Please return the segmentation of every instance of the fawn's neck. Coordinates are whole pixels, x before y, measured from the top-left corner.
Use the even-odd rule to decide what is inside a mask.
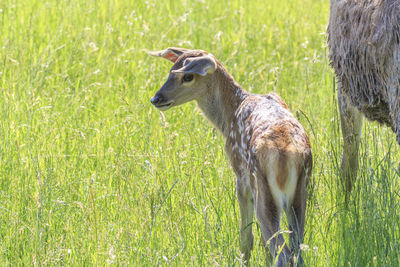
[[[207,93],[197,100],[198,105],[205,115],[215,126],[222,133],[225,138],[229,135],[231,122],[233,121],[234,113],[242,102],[249,94],[249,93],[242,89],[238,83],[236,83],[232,76],[220,65],[219,65],[213,76],[214,78],[208,86],[209,89]]]

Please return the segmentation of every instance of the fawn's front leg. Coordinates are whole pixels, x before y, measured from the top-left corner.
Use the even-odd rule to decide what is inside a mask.
[[[249,181],[249,177],[243,176],[237,178],[236,187],[238,200],[239,204],[241,218],[240,241],[240,246],[241,252],[244,256],[244,259],[247,265],[251,255],[251,251],[253,247],[253,236],[252,229],[254,209],[254,203]]]

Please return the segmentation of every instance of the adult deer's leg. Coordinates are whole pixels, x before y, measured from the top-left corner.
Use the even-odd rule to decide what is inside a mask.
[[[355,107],[351,105],[348,98],[342,91],[340,83],[338,85],[338,102],[341,122],[341,126],[343,138],[343,153],[341,166],[342,170],[342,174],[345,180],[346,192],[346,196],[350,193],[355,178],[356,178],[358,167],[358,154],[361,134],[362,124],[363,119],[362,115]]]
[[[396,140],[399,145],[400,145],[400,79],[399,81],[400,73],[400,57],[398,61],[393,65],[397,65],[397,71],[393,73],[392,74],[388,80],[386,87],[387,85],[388,103],[389,101],[390,114],[393,122],[392,125],[392,130],[395,132],[396,136]]]
[[[400,145],[400,79],[399,81],[400,73],[400,56],[398,60],[395,64],[393,65],[398,66],[396,72],[393,72],[387,83],[387,90],[390,113],[392,120],[392,130],[395,132],[396,136],[396,140],[399,145]],[[398,170],[400,173],[400,162],[398,166]]]
[[[253,236],[252,229],[254,209],[254,204],[253,197],[248,179],[250,178],[243,176],[237,178],[236,186],[241,218],[240,241],[240,247],[241,251],[244,256],[244,260],[248,263],[250,258],[252,247],[253,249]]]
[[[399,105],[399,109],[397,110],[397,114],[395,114],[395,130],[397,143],[400,145],[400,103],[397,105]],[[400,96],[398,97],[399,101],[400,101]],[[400,93],[400,88],[399,91]]]

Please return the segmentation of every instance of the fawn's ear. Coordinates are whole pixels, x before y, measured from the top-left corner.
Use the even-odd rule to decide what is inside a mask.
[[[197,57],[194,57],[185,59],[184,63],[182,68],[176,70],[172,70],[172,73],[184,73],[182,74],[191,73],[195,73],[204,76],[208,74],[212,74],[217,68],[217,64],[213,56],[209,54],[206,55]]]
[[[149,51],[147,52],[148,54],[153,56],[162,57],[174,63],[175,63],[178,58],[184,53],[191,50],[187,49],[181,48],[171,47],[164,50],[156,51]]]

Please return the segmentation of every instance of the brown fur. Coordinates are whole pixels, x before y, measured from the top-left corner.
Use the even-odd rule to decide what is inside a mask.
[[[278,185],[281,190],[284,190],[287,182],[288,174],[288,169],[289,153],[295,151],[295,149],[291,141],[290,134],[290,130],[287,125],[274,125],[271,129],[271,133],[264,136],[265,142],[264,148],[258,150],[260,155],[265,158],[265,161],[269,162],[273,162],[274,167],[277,171],[277,175],[276,177]],[[268,173],[266,169],[263,169],[264,173]]]

